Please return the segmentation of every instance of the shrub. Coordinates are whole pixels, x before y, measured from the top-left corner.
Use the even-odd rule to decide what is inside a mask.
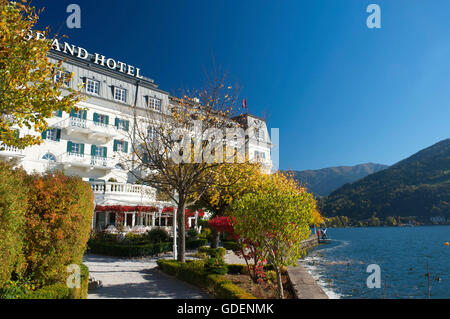
[[[210,240],[211,236],[211,230],[210,228],[202,227],[202,230],[198,237],[200,238],[204,238],[205,239]]]
[[[190,228],[187,233],[188,237],[191,239],[197,239],[199,235],[198,231],[194,228]]]
[[[208,274],[205,270],[203,261],[190,261],[183,263],[173,260],[159,259],[157,263],[161,270],[166,273],[174,276],[181,280],[182,280],[204,289],[215,296],[216,298],[229,299],[254,299],[256,298],[220,275],[216,274]]]
[[[68,288],[66,284],[61,283],[57,283],[57,284],[50,285],[37,290],[27,294],[22,298],[25,299],[68,299],[71,297],[71,293],[69,288]]]
[[[153,243],[167,242],[170,241],[170,236],[168,232],[163,229],[159,227],[151,230],[147,233],[147,237],[150,242]]]
[[[209,242],[205,239],[197,239],[191,240],[193,239],[188,239],[186,242],[186,248],[189,249],[196,249],[207,244]]]
[[[90,241],[88,245],[88,250],[93,253],[102,255],[122,257],[139,257],[157,255],[164,252],[170,251],[173,249],[173,245],[171,242],[136,245],[130,245],[118,243],[109,243],[97,241]]]
[[[224,258],[226,251],[226,249],[222,248],[211,248],[207,246],[203,246],[198,249],[198,251],[202,253],[202,252],[206,253],[212,258]]]
[[[218,274],[223,275],[227,273],[228,269],[226,264],[222,258],[208,258],[205,263],[204,267],[206,272],[214,274]]]
[[[70,288],[70,293],[69,298],[72,299],[87,299],[88,294],[89,274],[89,269],[86,265],[82,264],[80,266],[80,281],[81,283],[80,288]]]
[[[69,177],[59,173],[41,176],[37,175],[27,176],[29,187],[29,208],[26,215],[24,255],[27,263],[27,275],[31,275],[33,279],[43,286],[65,281],[67,277],[66,267],[70,264],[80,264],[89,238],[94,204],[93,194],[89,184],[84,182],[78,177]]]
[[[23,171],[19,170],[13,170],[10,164],[6,164],[2,162],[0,164],[0,288],[9,281],[13,272],[18,271],[23,261],[22,247],[23,239],[23,227],[25,219],[25,214],[27,206],[26,190],[24,187],[22,180]]]
[[[228,273],[231,274],[246,274],[248,273],[248,269],[246,265],[242,264],[229,264],[227,265],[228,269]]]
[[[133,233],[130,232],[125,235],[125,237],[123,241],[124,244],[135,244],[133,245],[140,244],[146,244],[150,243],[147,236]]]
[[[237,242],[233,241],[227,241],[223,242],[223,247],[228,250],[232,250],[234,251],[239,250],[239,244]]]

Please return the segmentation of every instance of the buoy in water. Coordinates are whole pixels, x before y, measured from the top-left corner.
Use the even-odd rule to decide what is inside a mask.
[[[444,245],[449,246],[450,246],[450,243],[449,242],[445,242]]]

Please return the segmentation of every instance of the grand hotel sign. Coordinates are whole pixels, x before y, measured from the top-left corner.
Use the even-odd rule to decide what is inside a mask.
[[[69,55],[106,67],[112,70],[115,70],[128,75],[141,79],[143,78],[140,74],[140,69],[122,62],[111,58],[107,58],[103,55],[97,53],[91,54],[85,49],[65,42],[60,43],[60,41],[55,38],[52,43],[51,49],[55,51],[62,52]],[[42,40],[46,39],[44,34],[39,32],[30,31],[25,39],[28,40],[34,38],[38,40]]]

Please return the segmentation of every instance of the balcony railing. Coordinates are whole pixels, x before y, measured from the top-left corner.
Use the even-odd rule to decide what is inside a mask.
[[[137,204],[144,202],[151,202],[155,201],[156,197],[156,191],[154,188],[144,185],[130,184],[126,183],[104,182],[90,182],[93,191],[97,198],[99,195],[101,198],[119,201],[124,200],[128,202],[133,202]]]
[[[11,157],[23,157],[24,155],[23,150],[13,146],[9,146],[4,144],[0,142],[0,156]]]
[[[78,118],[74,117],[70,117],[66,119],[55,124],[54,126],[65,129],[67,134],[78,133],[84,134],[91,138],[111,139],[119,134],[119,132],[115,126],[98,122]]]
[[[65,167],[73,166],[89,168],[93,169],[93,168],[110,170],[114,168],[115,164],[115,160],[113,158],[89,155],[76,153],[66,152],[58,157],[58,162],[62,163]]]

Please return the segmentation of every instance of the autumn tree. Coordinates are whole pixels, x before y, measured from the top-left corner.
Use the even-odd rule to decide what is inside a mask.
[[[310,226],[314,221],[314,215],[316,211],[316,202],[312,194],[307,193],[305,188],[299,187],[295,181],[279,173],[274,174],[262,176],[263,182],[251,192],[245,194],[233,202],[228,213],[235,232],[241,237],[260,245],[258,250],[259,260],[265,260],[274,266],[277,276],[278,296],[283,299],[283,288],[281,276],[281,268],[295,264],[302,255],[301,242],[309,237],[311,233]]]
[[[123,157],[121,161],[125,168],[129,170],[136,179],[154,188],[171,199],[177,206],[178,252],[177,260],[185,262],[185,215],[187,206],[193,206],[210,187],[218,182],[216,168],[224,163],[234,163],[237,157],[235,148],[226,148],[228,136],[233,138],[234,129],[238,129],[239,124],[230,118],[239,111],[238,102],[238,89],[234,86],[226,85],[225,77],[214,74],[201,91],[184,93],[180,98],[171,97],[169,109],[158,112],[151,110],[135,110],[135,125],[129,136],[134,142],[131,155]],[[240,149],[246,148],[243,140]]]
[[[213,217],[219,217],[224,216],[227,210],[230,206],[233,200],[237,198],[246,192],[251,191],[255,185],[259,180],[258,176],[262,174],[262,169],[260,165],[256,163],[251,163],[247,161],[243,163],[230,164],[225,163],[216,167],[213,176],[216,181],[204,193],[195,207],[207,210],[213,214]],[[219,229],[212,227],[212,233],[211,248],[218,248],[220,232]]]
[[[33,30],[39,18],[40,12],[30,5],[29,1],[13,2],[6,0],[0,0],[0,141],[4,144],[23,148],[29,145],[38,144],[42,142],[40,134],[29,134],[19,137],[17,128],[25,128],[40,133],[48,127],[47,119],[53,117],[54,112],[60,110],[68,112],[82,98],[80,93],[64,87],[64,80],[55,81],[55,76],[62,73],[61,62],[57,64],[50,62],[47,57],[52,41],[47,39],[49,35],[48,30],[39,31]]]

